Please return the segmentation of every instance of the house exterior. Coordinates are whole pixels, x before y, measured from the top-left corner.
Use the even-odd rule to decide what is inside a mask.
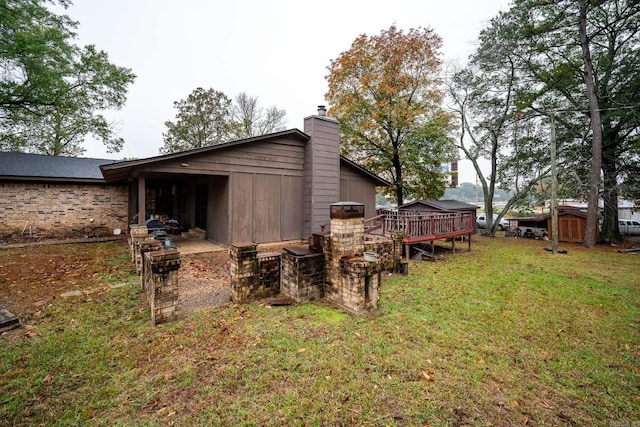
[[[88,201],[81,203],[92,207],[92,217],[81,217],[82,224],[93,218],[88,227],[104,224],[105,230],[110,227],[124,229],[131,223],[143,224],[151,216],[163,214],[177,221],[183,229],[199,228],[206,231],[206,238],[224,244],[249,241],[259,243],[305,239],[329,222],[329,204],[342,200],[352,200],[365,204],[365,215],[375,216],[375,187],[390,184],[340,155],[338,121],[325,116],[315,115],[304,119],[304,132],[294,129],[242,140],[172,154],[122,162],[95,160],[90,182],[82,182],[77,185],[95,185],[81,189],[90,199],[97,188],[108,189],[119,194],[117,215],[106,207],[110,202],[105,199],[102,207],[90,205]],[[37,230],[49,228],[55,223],[66,225],[68,221],[59,215],[67,208],[60,206],[44,213]],[[0,235],[21,228],[16,219],[28,205],[14,210],[11,221],[1,220]],[[38,177],[31,177],[39,186],[31,198],[59,200],[59,195],[51,194]],[[8,212],[15,197],[0,198],[0,211]],[[67,177],[59,176],[57,194],[66,191],[63,186],[72,184]],[[0,186],[9,178],[0,166]],[[66,159],[70,163],[88,159]],[[91,198],[99,205],[102,198]],[[0,165],[4,162],[2,155],[8,153],[0,153]]]
[[[24,153],[2,152],[0,156],[0,241],[25,237],[56,238],[54,237],[110,235],[117,228],[125,229],[128,221],[127,209],[128,203],[128,194],[127,187],[122,185],[110,185],[105,182],[99,169],[99,165],[115,162],[113,160],[36,155]]]

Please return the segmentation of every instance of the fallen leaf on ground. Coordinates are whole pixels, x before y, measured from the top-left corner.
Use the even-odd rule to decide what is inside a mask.
[[[434,381],[434,377],[430,375],[425,371],[422,372],[422,377],[427,381]]]
[[[308,349],[304,348],[301,348],[296,351],[299,353],[301,353],[306,351]]]
[[[548,403],[545,401],[543,401],[539,403],[540,406],[546,409],[552,409],[552,406]]]

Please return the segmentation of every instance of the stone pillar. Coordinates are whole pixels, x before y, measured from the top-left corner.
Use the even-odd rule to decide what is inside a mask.
[[[145,253],[144,282],[144,286],[146,295],[151,308],[151,316],[152,320],[155,325],[175,320],[178,318],[178,276],[180,264],[180,254],[178,250],[172,249],[155,251]]]
[[[232,243],[229,250],[230,256],[230,269],[231,297],[234,302],[243,302],[249,300],[253,292],[259,285],[258,265],[257,256],[257,244],[249,242],[243,243]]]
[[[403,257],[403,246],[404,232],[388,232],[387,235],[389,237],[393,240],[394,250],[393,249],[394,263],[394,272],[398,272],[402,273],[404,270],[404,266],[401,266],[401,262]]]
[[[139,247],[139,243],[143,241],[147,241],[154,240],[152,235],[149,235],[148,231],[147,226],[131,225],[130,232],[130,238],[129,242],[130,244],[132,261],[136,267],[136,271],[139,276],[142,271],[142,267],[143,259],[140,254]]]
[[[357,255],[362,255],[364,251],[364,223],[363,218],[350,218],[348,219],[332,219],[330,237],[325,240],[325,245],[324,250],[326,266],[326,281],[328,285],[334,287],[340,285],[340,260],[344,257],[349,257]]]
[[[148,268],[147,262],[143,262],[145,259],[145,254],[149,252],[159,251],[162,250],[162,243],[159,241],[154,239],[152,240],[146,240],[140,241],[136,244],[138,249],[140,260],[141,258],[141,268],[139,272],[141,280],[141,284],[142,290],[145,290],[145,276],[146,274],[145,269]]]
[[[365,261],[363,255],[365,246],[364,225],[364,205],[352,202],[342,202],[331,205],[331,230],[329,239],[325,239],[326,274],[325,297],[330,301],[347,311],[356,314],[360,314],[377,308],[379,297],[382,265],[379,259],[375,261]]]

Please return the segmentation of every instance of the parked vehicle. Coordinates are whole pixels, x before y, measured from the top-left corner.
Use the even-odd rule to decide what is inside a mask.
[[[548,239],[548,233],[546,229],[533,227],[534,228],[525,228],[527,229],[518,228],[516,232],[517,236],[521,236],[525,238],[538,239]]]
[[[640,222],[632,220],[627,220],[623,219],[618,221],[619,225],[619,230],[621,235],[640,235]]]
[[[476,219],[478,228],[486,228],[486,214],[482,214],[476,217]],[[503,218],[498,225],[497,229],[499,230],[503,230],[508,228],[509,226],[509,221]],[[493,216],[493,221],[495,222],[496,221],[498,216],[495,213]]]

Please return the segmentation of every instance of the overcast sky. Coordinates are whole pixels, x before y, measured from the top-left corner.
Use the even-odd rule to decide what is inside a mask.
[[[498,11],[507,9],[509,0],[400,0],[390,1],[368,0],[317,1],[283,0],[77,0],[65,13],[79,22],[78,45],[93,44],[108,53],[111,61],[117,65],[131,68],[137,77],[129,91],[126,107],[108,116],[119,123],[119,135],[125,139],[124,149],[120,153],[108,154],[98,142],[87,142],[85,156],[102,158],[145,157],[158,155],[166,120],[174,120],[173,102],[185,98],[197,87],[210,88],[221,91],[231,98],[242,92],[258,97],[262,106],[276,105],[287,112],[287,128],[303,129],[303,117],[315,114],[318,105],[325,104],[327,66],[361,34],[375,35],[393,25],[401,29],[429,27],[442,37],[444,59],[464,63],[473,49],[478,33]],[[468,164],[461,166],[461,182],[475,182],[475,174]]]

